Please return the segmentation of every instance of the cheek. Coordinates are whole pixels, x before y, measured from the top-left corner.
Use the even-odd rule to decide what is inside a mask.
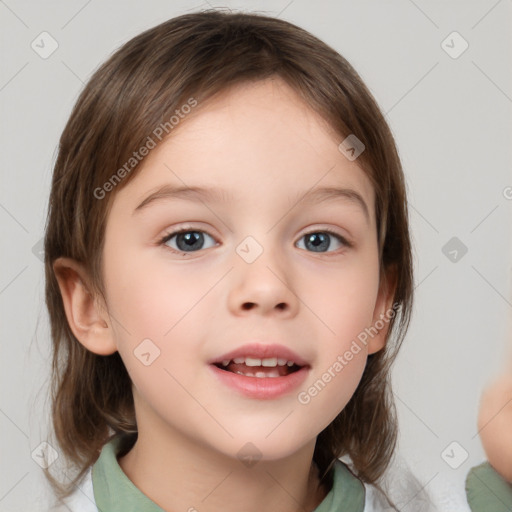
[[[373,258],[358,259],[354,258],[344,266],[340,266],[340,270],[336,272],[322,273],[316,272],[313,278],[308,280],[302,291],[304,301],[318,318],[323,327],[318,333],[323,338],[329,340],[325,347],[341,350],[363,331],[367,327],[371,326],[378,292],[378,262]]]
[[[347,265],[334,275],[323,276],[317,273],[314,287],[312,283],[304,293],[308,298],[308,306],[315,312],[319,319],[316,335],[319,345],[316,362],[311,376],[305,388],[301,390],[297,397],[298,403],[309,411],[312,417],[321,418],[322,424],[319,428],[325,428],[341,411],[347,404],[357,388],[367,362],[368,348],[358,337],[371,325],[378,291],[378,261],[372,257],[365,260],[352,261],[352,265]]]
[[[317,366],[307,384],[297,395],[297,399],[299,411],[306,421],[312,437],[323,430],[340,414],[352,397],[358,386],[365,367],[367,358],[365,350],[361,349],[356,355],[351,352],[349,361],[343,352],[327,359],[325,364]]]
[[[108,292],[108,301],[115,319],[114,326],[119,334],[129,332],[131,337],[143,339],[168,337],[176,325],[191,312],[205,294],[214,284],[217,277],[210,272],[199,273],[206,278],[198,277],[198,272],[181,265],[170,265],[164,257],[154,258],[144,257],[141,251],[133,255],[113,249],[105,264],[106,285]],[[124,329],[118,327],[121,322]]]
[[[206,268],[201,270],[183,265],[169,265],[165,258],[145,257],[140,250],[136,255],[126,251],[118,251],[114,241],[106,249],[112,249],[105,261],[106,288],[108,292],[107,298],[118,350],[134,384],[142,390],[149,386],[163,386],[171,389],[177,384],[170,378],[169,372],[181,382],[190,380],[190,369],[200,364],[197,355],[204,337],[201,329],[203,324],[197,318],[206,318],[211,301],[210,295],[205,296],[218,280],[218,273]]]

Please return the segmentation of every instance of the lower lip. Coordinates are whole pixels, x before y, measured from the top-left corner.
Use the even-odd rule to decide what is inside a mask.
[[[210,365],[215,375],[226,385],[246,396],[251,398],[262,399],[274,399],[291,392],[303,383],[309,371],[309,367],[305,366],[299,370],[286,376],[278,377],[264,377],[262,378],[245,376],[228,371],[222,370],[214,365]]]

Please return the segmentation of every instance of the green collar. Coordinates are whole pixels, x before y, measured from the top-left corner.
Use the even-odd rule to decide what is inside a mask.
[[[471,468],[466,478],[465,486],[468,504],[473,512],[497,512],[505,510],[512,510],[512,485],[504,480],[491,465],[488,460],[475,467]]]
[[[92,468],[92,476],[94,496],[97,508],[101,511],[106,512],[166,512],[139,490],[124,473],[116,459],[120,449],[121,437],[117,436],[103,446],[100,456]],[[337,461],[334,468],[334,480],[333,487],[314,512],[364,512],[365,490],[363,485],[349,470],[343,462]]]

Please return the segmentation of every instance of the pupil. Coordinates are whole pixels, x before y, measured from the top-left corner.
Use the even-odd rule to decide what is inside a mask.
[[[185,232],[187,233],[182,233],[177,236],[176,245],[182,250],[198,250],[202,244],[202,240],[203,236],[201,233],[195,232]],[[180,246],[180,242],[185,242],[185,246]]]
[[[319,252],[324,249],[327,249],[329,245],[328,235],[321,233],[314,233],[308,237],[307,241],[312,244],[312,251]]]

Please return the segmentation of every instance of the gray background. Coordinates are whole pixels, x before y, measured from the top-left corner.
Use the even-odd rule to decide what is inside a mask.
[[[506,355],[510,355],[511,272],[512,149],[511,0],[429,1],[415,0],[340,2],[294,0],[241,2],[169,2],[154,0],[136,3],[90,0],[27,2],[8,0],[0,2],[1,73],[0,78],[1,159],[0,220],[2,251],[0,283],[1,351],[0,447],[1,451],[0,511],[45,510],[40,501],[45,492],[42,471],[30,454],[47,438],[48,405],[49,331],[44,302],[44,279],[38,244],[43,234],[52,165],[58,140],[77,95],[95,68],[115,49],[138,33],[176,15],[201,8],[226,6],[278,15],[309,30],[343,54],[359,72],[385,112],[397,142],[408,182],[416,271],[416,302],[413,321],[393,373],[400,423],[400,453],[434,496],[448,489],[460,494],[468,469],[485,459],[475,425],[479,396],[489,379],[503,369]],[[44,60],[30,45],[45,30],[59,43],[56,51]],[[460,56],[463,41],[452,36],[442,43],[455,30],[470,46]],[[438,510],[458,510],[442,504]],[[455,246],[443,247],[456,236]],[[462,243],[468,251],[461,257]]]

